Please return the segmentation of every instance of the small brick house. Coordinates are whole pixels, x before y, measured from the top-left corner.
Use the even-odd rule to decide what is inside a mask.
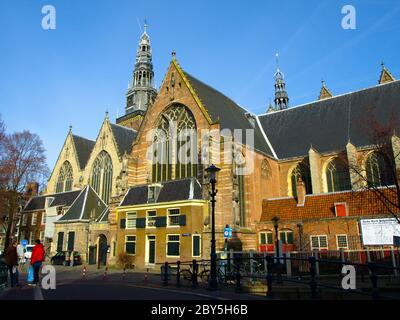
[[[332,193],[305,195],[300,193],[297,198],[289,197],[263,200],[263,211],[260,222],[257,227],[258,235],[258,250],[263,251],[273,251],[276,235],[273,218],[278,216],[278,237],[282,242],[282,251],[336,250],[344,249],[357,250],[364,249],[360,225],[360,219],[393,218],[392,212],[396,212],[396,207],[388,205],[390,212],[374,191],[366,190],[336,192]],[[395,204],[396,193],[392,190],[383,187],[380,191],[389,199],[393,198]]]

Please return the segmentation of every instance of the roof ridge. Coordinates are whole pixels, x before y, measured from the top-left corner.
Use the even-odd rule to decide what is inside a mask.
[[[129,131],[131,131],[137,133],[137,130],[123,126],[118,124],[112,123],[110,121],[110,125],[115,126],[120,128],[125,129]]]
[[[235,104],[238,107],[243,110],[247,112],[252,113],[252,112],[244,108],[238,103],[228,96],[222,92],[206,83],[196,77],[185,71],[183,71],[185,74],[193,78],[205,86],[218,93]]]
[[[330,101],[341,97],[358,93],[369,90],[371,90],[387,85],[392,85],[396,83],[400,83],[400,79],[393,81],[365,88],[350,92],[345,93],[338,95],[336,95],[328,99],[320,100],[316,100],[299,105],[294,106],[286,109],[280,110],[270,113],[264,113],[256,116],[258,117],[271,115],[276,114],[281,112],[285,112],[314,104],[319,103],[323,103],[326,101]]]
[[[71,135],[74,137],[75,137],[89,141],[94,143],[97,141],[89,139],[85,137],[74,134]]]

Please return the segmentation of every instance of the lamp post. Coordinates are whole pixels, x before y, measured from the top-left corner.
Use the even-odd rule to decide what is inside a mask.
[[[210,276],[208,286],[208,290],[217,290],[218,286],[217,277],[217,267],[216,263],[217,258],[216,251],[215,228],[215,204],[216,202],[215,197],[217,193],[215,186],[217,181],[216,178],[216,173],[220,171],[221,169],[212,164],[211,166],[206,169],[206,171],[209,175],[209,179],[211,186],[211,192],[209,193],[211,197],[212,214],[211,219],[212,217],[212,221],[211,228],[212,226],[211,235],[211,252],[210,256],[211,260]]]
[[[279,256],[279,246],[278,231],[279,219],[280,221],[279,217],[276,216],[272,218],[272,221],[274,225],[275,231],[275,235],[276,239],[275,244],[276,242],[276,248],[277,262],[280,263]]]

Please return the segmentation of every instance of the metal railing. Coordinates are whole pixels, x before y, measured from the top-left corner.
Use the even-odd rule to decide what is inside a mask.
[[[290,254],[279,257],[266,253],[242,252],[240,253],[228,253],[226,259],[218,259],[217,278],[220,287],[233,287],[236,292],[242,292],[244,288],[257,286],[266,288],[266,298],[277,298],[273,289],[285,287],[285,283],[290,284],[296,288],[309,288],[309,295],[310,299],[316,299],[327,290],[336,291],[345,294],[352,294],[362,296],[368,296],[374,299],[400,299],[400,293],[396,297],[381,293],[383,282],[378,280],[383,279],[392,281],[400,289],[400,268],[396,266],[390,266],[381,262],[373,262],[361,263],[349,261],[345,259],[333,259],[321,258],[315,253],[302,253],[302,256]],[[191,261],[171,263],[165,262],[161,267],[161,279],[164,287],[174,283],[177,287],[188,286],[194,289],[207,286],[210,273],[210,260],[193,260]],[[343,266],[353,266],[356,272],[357,281],[362,283],[361,288],[353,289],[343,289],[342,280],[345,275],[342,271]],[[323,275],[320,273],[329,269],[331,273]]]

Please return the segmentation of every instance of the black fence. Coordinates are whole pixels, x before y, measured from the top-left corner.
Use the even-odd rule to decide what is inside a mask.
[[[239,293],[255,287],[264,288],[266,298],[279,298],[275,292],[278,287],[280,292],[286,287],[306,289],[308,298],[315,299],[322,298],[322,292],[327,290],[341,292],[342,295],[352,294],[374,299],[400,299],[400,268],[377,262],[360,263],[337,259],[318,258],[314,256],[302,257],[278,257],[265,254],[251,254],[251,258],[245,254],[227,255],[227,259],[217,259],[217,280],[220,287],[230,287]],[[164,286],[173,285],[180,287],[185,286],[195,289],[200,287],[207,288],[210,277],[210,260],[193,260],[188,262],[164,263],[161,267],[161,280]],[[348,280],[347,271],[349,268],[353,270],[358,289],[343,285],[342,282]],[[391,282],[390,289],[397,288],[397,293],[394,297],[385,290],[383,294],[380,289],[387,289],[387,282]],[[320,275],[322,270],[325,275]]]

